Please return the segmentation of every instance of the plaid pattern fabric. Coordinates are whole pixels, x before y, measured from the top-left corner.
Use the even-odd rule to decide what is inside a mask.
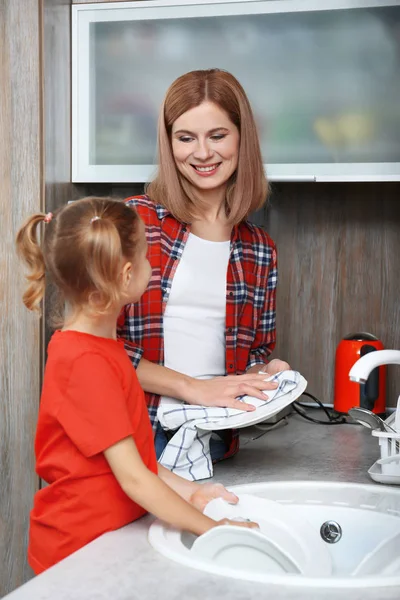
[[[226,374],[242,374],[250,367],[257,364],[265,364],[269,355],[275,347],[275,306],[277,275],[277,262],[275,245],[264,230],[246,221],[234,227],[231,238],[231,251],[227,275],[226,336]],[[126,350],[136,368],[142,356],[159,365],[164,365],[163,328],[163,316],[176,269],[190,231],[190,225],[180,223],[163,207],[152,202],[147,195],[127,198],[127,203],[135,208],[145,224],[148,244],[148,256],[152,269],[152,276],[148,287],[140,302],[126,306],[120,316],[118,323],[118,335],[124,339]],[[146,394],[150,418],[155,432],[157,425],[157,413],[160,397],[153,394]],[[238,436],[234,433],[228,457],[238,450]]]
[[[202,430],[202,424],[216,422],[229,417],[243,413],[241,410],[216,407],[206,407],[184,404],[180,405],[172,404],[161,404],[158,410],[158,418],[163,429],[177,431],[169,441],[160,458],[159,462],[171,471],[188,480],[195,481],[213,476],[213,468],[210,450],[211,431]],[[260,407],[293,391],[298,385],[301,379],[300,373],[288,370],[267,378],[266,381],[278,381],[278,387],[274,390],[268,390],[269,399],[265,402],[245,395],[243,401]],[[294,401],[297,396],[292,396]]]

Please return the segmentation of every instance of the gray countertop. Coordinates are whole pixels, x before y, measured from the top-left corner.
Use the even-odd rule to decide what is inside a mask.
[[[165,558],[152,549],[147,540],[147,532],[153,518],[148,516],[122,529],[103,536],[7,596],[11,600],[137,600],[213,599],[246,600],[269,598],[275,600],[310,600],[315,599],[332,600],[341,597],[351,600],[399,600],[400,588],[347,590],[332,589],[316,590],[257,584],[211,575],[204,572],[184,567]],[[215,479],[227,485],[279,480],[319,480],[374,484],[366,472],[379,456],[378,443],[367,430],[356,425],[321,426],[305,421],[296,415],[291,415],[287,425],[279,424],[276,428],[265,433],[256,428],[243,429],[241,450],[237,456],[215,465]]]

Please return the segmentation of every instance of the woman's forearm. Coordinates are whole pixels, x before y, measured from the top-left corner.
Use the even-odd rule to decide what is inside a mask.
[[[239,397],[245,395],[252,396],[265,401],[268,396],[264,394],[262,390],[274,389],[278,384],[265,382],[265,376],[254,373],[249,373],[242,375],[219,376],[204,380],[193,378],[156,364],[142,358],[136,370],[139,381],[145,392],[166,396],[183,401],[190,404],[195,404],[203,406],[217,406],[249,411],[254,410],[253,406],[240,401]]]
[[[136,370],[139,382],[144,391],[150,393],[167,396],[180,400],[187,400],[190,386],[193,381],[193,378],[177,372],[168,368],[151,362],[146,359],[142,358]]]

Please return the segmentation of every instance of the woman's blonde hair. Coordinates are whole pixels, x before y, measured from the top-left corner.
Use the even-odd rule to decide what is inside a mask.
[[[140,237],[140,219],[135,210],[121,201],[109,198],[88,197],[66,205],[53,214],[35,214],[26,221],[17,234],[16,242],[18,254],[29,268],[27,278],[29,283],[23,297],[24,304],[30,310],[40,310],[40,303],[44,296],[46,279],[58,289],[60,302],[67,302],[73,313],[87,304],[99,313],[107,310],[115,303],[120,301],[121,293],[120,273],[123,259],[132,260]],[[39,225],[45,223],[43,234],[39,243]]]
[[[198,216],[201,205],[192,186],[177,170],[172,151],[171,134],[173,124],[182,114],[206,101],[213,103],[225,111],[232,122],[238,128],[240,135],[238,165],[228,184],[226,195],[226,213],[231,223],[236,224],[247,218],[250,212],[260,209],[267,200],[268,184],[264,171],[259,141],[255,122],[251,107],[243,88],[233,75],[225,71],[217,69],[191,71],[174,81],[167,92],[161,108],[158,125],[158,171],[156,177],[146,187],[146,191],[153,201],[166,207],[179,221],[190,223],[194,216]]]

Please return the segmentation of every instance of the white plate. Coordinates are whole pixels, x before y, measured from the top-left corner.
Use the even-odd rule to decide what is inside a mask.
[[[400,485],[400,475],[387,475],[382,473],[382,468],[378,460],[369,468],[368,473],[373,480],[385,484],[395,484]]]
[[[244,569],[251,571],[278,574],[286,573],[301,574],[301,570],[290,555],[288,551],[281,548],[272,540],[255,529],[249,529],[227,525],[214,528],[197,538],[192,546],[191,553],[201,558],[211,561],[219,566],[232,568],[240,570]]]
[[[302,395],[307,386],[307,382],[301,375],[298,385],[291,391],[278,397],[264,403],[257,407],[255,411],[249,412],[241,412],[229,417],[225,417],[219,421],[204,423],[198,426],[198,429],[209,431],[214,431],[228,429],[237,429],[247,427],[259,423],[268,419],[275,415]],[[245,402],[256,405],[261,402],[256,398],[246,397]]]
[[[332,563],[331,556],[325,542],[321,538],[319,532],[301,516],[297,516],[295,507],[288,507],[272,500],[244,494],[239,496],[239,502],[235,505],[230,504],[220,498],[211,501],[204,510],[204,514],[217,521],[224,518],[233,519],[249,519],[259,524],[260,532],[286,554],[300,569],[303,575],[312,576],[316,573],[320,576],[329,576],[332,572]]]

